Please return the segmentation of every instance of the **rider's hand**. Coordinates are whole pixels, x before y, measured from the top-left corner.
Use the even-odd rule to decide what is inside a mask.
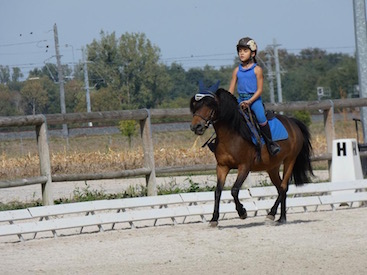
[[[250,106],[252,103],[251,99],[247,100],[245,100],[240,103],[240,107],[243,109],[245,109],[249,107],[250,107]]]

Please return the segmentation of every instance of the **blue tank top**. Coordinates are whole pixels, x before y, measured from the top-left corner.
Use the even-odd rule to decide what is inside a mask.
[[[246,69],[242,68],[240,64],[237,74],[237,86],[239,97],[239,101],[246,100],[250,98],[257,90],[257,79],[254,70],[257,65],[255,62],[250,68]]]

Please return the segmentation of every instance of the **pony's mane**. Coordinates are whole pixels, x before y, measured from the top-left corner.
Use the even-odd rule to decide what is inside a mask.
[[[224,122],[228,127],[236,132],[240,135],[246,140],[251,141],[251,135],[249,130],[243,117],[240,113],[238,109],[238,104],[236,99],[231,93],[224,89],[220,87],[215,93],[217,100],[209,96],[205,97],[199,101],[195,101],[194,96],[191,100],[190,105],[190,109],[193,114],[204,105],[215,111],[217,115],[216,119]]]
[[[226,90],[221,88],[215,92],[219,102],[218,107],[218,115],[217,119],[223,121],[232,129],[241,135],[245,140],[251,141],[251,134],[244,118],[239,111],[238,103],[236,97]]]

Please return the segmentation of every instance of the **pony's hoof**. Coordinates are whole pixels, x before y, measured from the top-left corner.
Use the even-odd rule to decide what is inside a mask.
[[[277,221],[279,225],[284,224],[288,223],[287,222],[287,220],[283,218],[284,219],[281,218],[277,220]]]
[[[210,221],[209,224],[209,226],[213,228],[218,226],[218,221]]]
[[[275,216],[271,215],[267,215],[266,217],[266,221],[274,221],[275,220]]]
[[[244,214],[240,215],[240,219],[246,219],[247,217],[247,213],[245,212]]]

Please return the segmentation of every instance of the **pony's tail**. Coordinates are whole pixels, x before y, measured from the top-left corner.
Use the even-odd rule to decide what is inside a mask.
[[[297,125],[300,129],[304,137],[302,149],[298,155],[292,172],[292,177],[295,184],[297,186],[310,182],[309,174],[310,175],[314,176],[313,171],[311,164],[311,159],[310,159],[312,152],[311,135],[307,126],[302,122],[295,118],[291,118]]]

